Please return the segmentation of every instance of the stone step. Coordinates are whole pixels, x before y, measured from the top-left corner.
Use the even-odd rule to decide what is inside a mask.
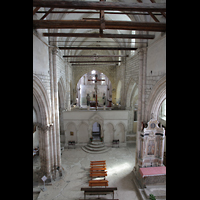
[[[86,146],[80,147],[83,148],[81,149],[88,153],[95,154],[104,153],[110,150],[112,148],[105,148],[104,150],[100,150],[96,151],[87,149]]]
[[[92,142],[89,144],[98,145],[105,144],[102,142]]]
[[[96,145],[92,144],[89,143],[87,146],[94,148],[98,148],[106,146],[103,144],[97,144],[99,145],[94,144]]]
[[[105,146],[101,147],[95,147],[85,146],[86,149],[93,151],[98,151],[105,150],[107,148]]]

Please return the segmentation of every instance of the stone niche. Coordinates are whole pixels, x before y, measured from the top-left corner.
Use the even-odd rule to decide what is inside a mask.
[[[158,125],[159,122],[155,119],[151,119],[148,123],[148,127],[146,129],[145,127],[143,132],[140,132],[139,143],[139,158],[138,163],[139,167],[152,167],[163,166],[164,143],[165,136],[165,132],[164,128],[160,128]]]

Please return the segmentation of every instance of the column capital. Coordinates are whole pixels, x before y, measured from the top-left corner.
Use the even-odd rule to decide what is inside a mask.
[[[142,54],[144,50],[144,48],[138,48],[137,50],[137,54],[139,55],[143,55]]]
[[[55,45],[55,47],[52,47],[52,54],[55,55],[58,53],[58,49]]]

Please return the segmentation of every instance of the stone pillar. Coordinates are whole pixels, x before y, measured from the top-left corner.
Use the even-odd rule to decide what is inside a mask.
[[[41,165],[40,172],[40,178],[44,175],[49,179],[51,180],[52,176],[51,175],[51,165],[50,150],[49,133],[49,126],[40,125],[38,126],[39,136],[39,144],[40,150],[39,148],[40,162],[40,167]]]
[[[160,161],[161,161],[160,165],[162,166],[163,165],[163,161],[164,149],[164,137],[160,137]]]
[[[51,180],[51,164],[50,153],[50,149],[49,134],[49,126],[45,127],[44,126],[43,135],[44,141],[45,157],[45,171],[47,178]]]
[[[51,170],[52,178],[55,179],[54,170],[55,172],[54,167],[54,150],[53,146],[54,148],[53,139],[53,124],[50,125],[49,137],[50,147],[50,151],[51,165]]]
[[[125,56],[124,68],[122,78],[121,94],[121,109],[125,109],[126,103],[126,95],[128,94],[125,94],[125,83],[126,69],[126,58]]]
[[[137,167],[138,163],[138,150],[139,136],[141,128],[141,124],[142,108],[142,100],[143,78],[143,49],[139,49],[138,53],[139,59],[139,73],[138,90],[138,102],[137,119],[137,124],[136,141],[136,148],[135,161],[135,165],[137,169],[138,165]]]
[[[55,132],[56,134],[55,123],[55,114],[54,97],[54,88],[53,73],[52,56],[52,48],[49,48],[49,62],[50,82],[51,100],[51,125],[50,130],[51,148],[51,160],[52,174],[53,175],[52,178],[54,179],[56,178],[54,173],[55,173],[57,165],[57,152],[56,139]]]
[[[44,165],[45,167],[44,158],[44,150],[43,146],[44,148],[43,141],[43,134],[42,136],[43,132],[41,128],[42,127],[38,125],[37,128],[38,126],[39,138],[39,149],[40,163],[40,170],[43,175],[44,173]]]
[[[143,78],[142,82],[143,80],[142,95],[142,112],[141,121],[144,122],[145,112],[145,98],[146,82],[146,72],[147,64],[146,66],[147,60],[147,48],[143,48],[144,55],[143,60]]]
[[[143,85],[143,49],[140,49],[138,53],[139,57],[139,74],[138,89],[138,103],[137,118],[138,123],[137,127],[137,131],[140,131],[141,129],[141,124],[142,108],[142,101]]]
[[[61,155],[60,138],[60,134],[59,117],[59,109],[58,92],[58,86],[57,73],[56,56],[58,51],[55,47],[52,51],[53,57],[53,75],[54,91],[54,103],[55,119],[55,125],[56,133],[55,131],[56,138],[57,154],[57,167],[59,167],[60,174],[62,173],[61,162]]]

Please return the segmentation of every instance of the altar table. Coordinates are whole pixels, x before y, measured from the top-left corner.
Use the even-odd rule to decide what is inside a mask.
[[[166,182],[166,168],[165,166],[162,166],[158,167],[154,167],[140,168],[139,171],[140,176],[138,177],[139,179],[139,181],[142,187],[146,187],[146,185],[155,184],[165,184]]]
[[[166,167],[164,166],[160,166],[162,167],[154,167],[140,168],[140,169],[139,171],[142,177],[152,176],[165,175],[166,175]]]

